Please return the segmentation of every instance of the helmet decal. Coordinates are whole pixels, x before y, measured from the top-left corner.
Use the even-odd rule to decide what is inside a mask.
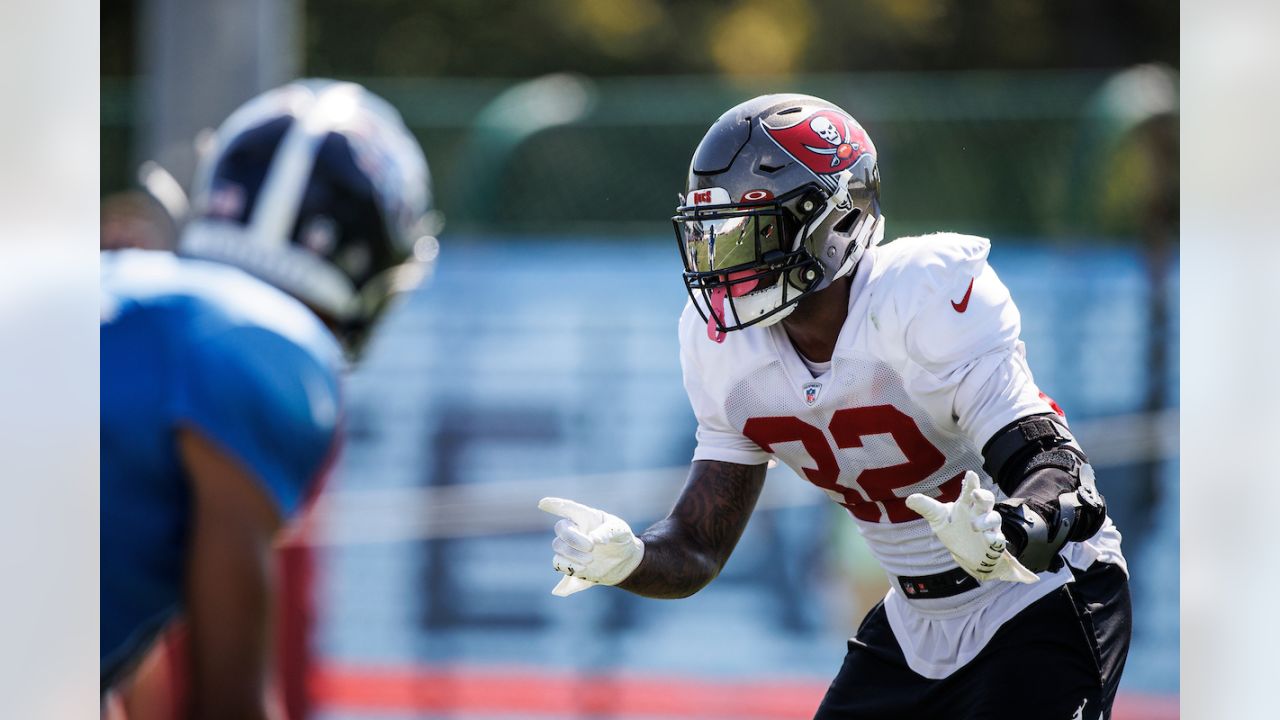
[[[731,201],[729,193],[724,188],[718,187],[713,187],[704,189],[691,191],[689,199],[689,204],[693,206],[729,204]]]
[[[800,119],[795,123],[784,126],[771,126],[762,121],[762,126],[769,137],[789,155],[818,175],[830,175],[849,169],[864,156],[875,157],[875,149],[866,133],[853,118],[836,109],[822,108],[798,115]]]

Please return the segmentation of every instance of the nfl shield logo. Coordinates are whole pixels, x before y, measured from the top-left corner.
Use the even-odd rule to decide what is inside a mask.
[[[821,383],[810,383],[803,387],[804,398],[807,405],[813,405],[817,400],[821,386]]]

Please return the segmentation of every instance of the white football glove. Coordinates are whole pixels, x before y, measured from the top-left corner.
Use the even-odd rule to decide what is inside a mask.
[[[545,497],[537,503],[540,509],[563,518],[555,524],[556,537],[552,543],[554,569],[566,575],[552,591],[554,595],[563,597],[589,588],[597,584],[616,585],[630,575],[641,562],[645,545],[632,531],[626,522],[611,514],[563,498]]]
[[[957,564],[969,574],[980,581],[993,580],[1028,583],[1038,582],[1039,578],[1019,562],[1006,548],[1006,541],[1001,530],[1001,517],[994,509],[995,497],[990,491],[980,488],[977,474],[969,470],[964,478],[960,495],[955,502],[943,503],[919,493],[913,494],[906,499],[906,505],[926,519],[939,539],[948,550]]]

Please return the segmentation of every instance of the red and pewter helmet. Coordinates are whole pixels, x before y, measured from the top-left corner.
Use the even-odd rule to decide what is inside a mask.
[[[708,337],[722,343],[725,333],[753,325],[770,325],[786,317],[801,299],[851,272],[867,248],[883,238],[883,218],[879,204],[879,176],[875,147],[859,123],[839,107],[813,96],[793,94],[759,96],[730,109],[713,124],[693,154],[686,191],[673,219],[685,271],[684,280],[693,303],[708,325]]]

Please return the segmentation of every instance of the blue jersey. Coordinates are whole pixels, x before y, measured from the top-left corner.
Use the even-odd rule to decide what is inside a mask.
[[[327,465],[338,438],[341,352],[332,335],[311,311],[294,299],[232,267],[155,252],[128,250],[102,254],[101,365],[101,667],[105,682],[127,667],[182,605],[184,569],[191,518],[191,489],[177,448],[176,431],[183,426],[198,431],[249,470],[286,519],[300,508]]]

